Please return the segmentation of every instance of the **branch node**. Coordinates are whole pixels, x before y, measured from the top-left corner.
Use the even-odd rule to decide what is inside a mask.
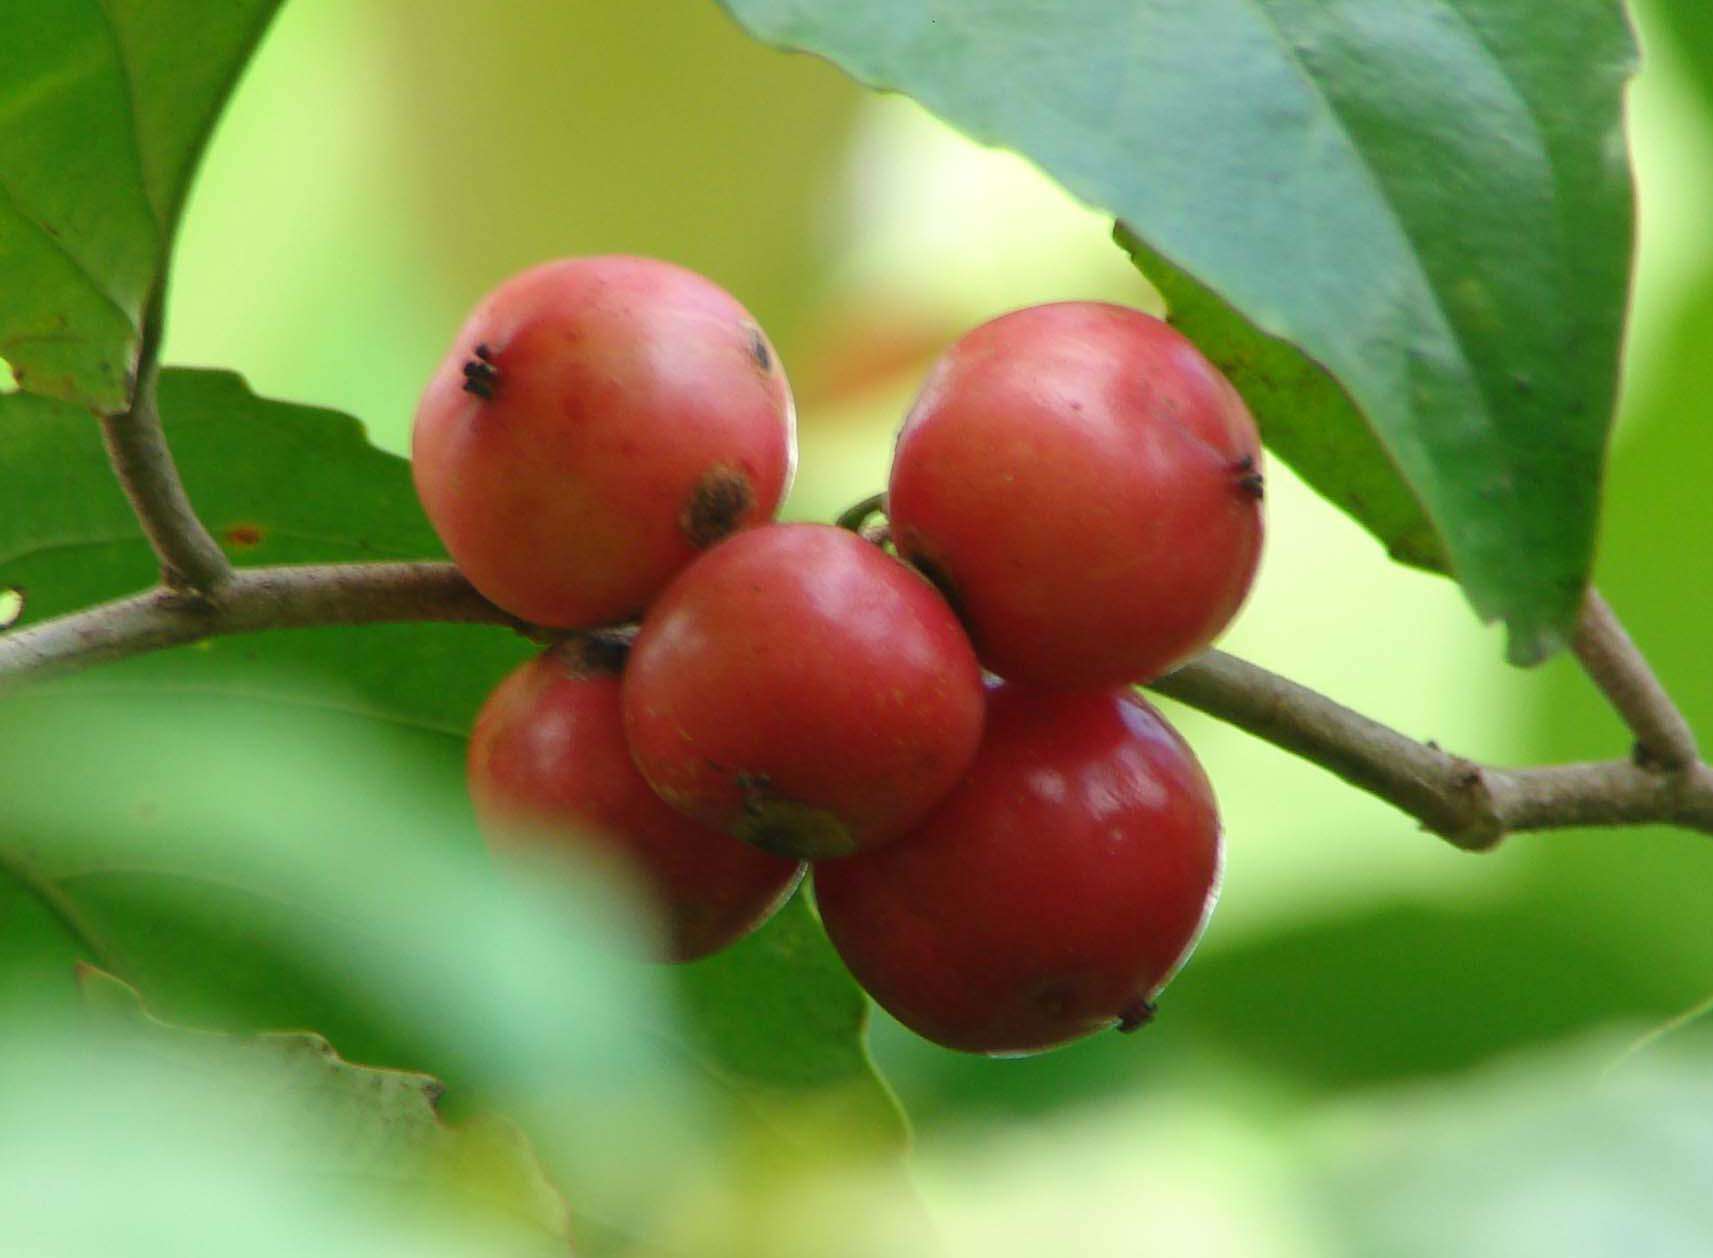
[[[169,573],[155,598],[156,606],[168,613],[199,618],[213,622],[218,617],[218,607],[214,591],[173,580]]]

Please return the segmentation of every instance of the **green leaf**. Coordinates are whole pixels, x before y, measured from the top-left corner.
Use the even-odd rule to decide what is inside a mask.
[[[481,1179],[465,1176],[464,1146],[481,1151],[491,1140],[486,1123],[440,1128],[412,1080],[349,1066],[319,1051],[311,1036],[234,1043],[158,1025],[86,1021],[57,1035],[27,1025],[11,1025],[0,1052],[0,1208],[10,1252],[77,1258],[155,1258],[214,1253],[280,1258],[312,1252],[323,1258],[452,1258],[478,1253],[490,1258],[563,1258],[570,1253],[562,1211],[520,1212],[521,1199],[495,1196]],[[539,1188],[534,1164],[513,1162],[520,1189]]]
[[[801,889],[767,926],[727,951],[674,972],[689,1031],[703,1062],[744,1104],[775,1123],[806,1094],[827,1101],[820,1118],[840,1129],[883,1146],[899,1147],[907,1137],[904,1116],[892,1094],[877,1077],[866,1047],[869,1002],[835,953]]]
[[[321,1142],[316,1151],[318,1173],[361,1182],[387,1182],[426,1193],[451,1191],[504,1218],[521,1221],[539,1233],[569,1241],[568,1211],[521,1132],[499,1118],[486,1116],[455,1126],[443,1122],[437,1108],[444,1089],[436,1079],[424,1074],[355,1065],[341,1058],[325,1038],[312,1032],[272,1032],[250,1035],[219,1034],[176,1027],[150,1016],[138,991],[107,972],[83,965],[77,973],[86,1004],[105,1020],[105,1029],[129,1031],[131,1043],[163,1063],[206,1074],[237,1065],[251,1076],[253,1088],[265,1089],[268,1104],[294,1112],[313,1125]]]
[[[214,6],[191,0],[0,0],[0,30],[5,30],[7,51],[0,64],[0,232],[0,273],[6,276],[5,300],[0,305],[0,351],[22,388],[104,412],[124,407],[147,312],[162,290],[174,234],[198,157],[231,88],[274,13],[279,0],[226,0]]]
[[[30,827],[0,826],[0,997],[75,956],[121,969],[165,1012],[178,1019],[250,1028],[311,1025],[368,1060],[421,1067],[421,1048],[304,961],[263,942],[290,936],[300,907],[255,878],[220,877],[202,861],[174,861],[167,856],[214,783],[141,773],[125,788],[107,766],[102,781],[115,815],[96,829],[110,839],[83,860],[35,859]],[[405,625],[287,631],[227,638],[125,661],[19,695],[7,705],[10,727],[40,743],[43,717],[109,691],[177,703],[203,699],[228,705],[230,737],[242,745],[253,718],[298,714],[398,749],[431,774],[446,801],[426,835],[483,860],[463,789],[464,735],[491,686],[535,648],[506,631],[482,626]],[[160,379],[162,417],[193,500],[235,561],[241,564],[439,557],[441,551],[412,490],[407,462],[369,447],[354,420],[331,412],[258,399],[230,372],[169,370]],[[897,1145],[899,1116],[864,1052],[865,1004],[806,908],[797,903],[761,934],[725,956],[669,973],[682,1000],[687,1051],[746,1108],[788,1125],[791,1106],[771,1102],[836,1092],[869,1129]],[[21,394],[0,398],[0,486],[25,509],[0,513],[0,587],[25,590],[22,626],[132,591],[154,580],[154,562],[105,464],[97,426],[76,406]],[[298,817],[314,845],[371,841],[377,822],[312,809],[313,794],[284,815],[280,791],[304,792],[247,760],[234,760],[221,789],[264,802],[279,818]],[[116,845],[128,834],[144,834],[141,858]],[[290,780],[314,783],[326,769],[309,763]],[[68,788],[63,806],[70,817],[84,806]]]
[[[1621,1251],[1674,1258],[1705,1254],[1713,1243],[1713,1200],[1705,1190],[1705,1171],[1713,1156],[1713,1138],[1704,1117],[1713,1101],[1713,1081],[1705,1052],[1673,1051],[1636,1057],[1611,1070],[1611,1043],[1594,1043],[1516,1058],[1412,1093],[1375,1095],[1346,1105],[1311,1138],[1292,1147],[1298,1164],[1318,1171],[1311,1198],[1341,1242],[1334,1253],[1411,1258],[1456,1254],[1463,1258],[1501,1258],[1521,1252],[1595,1258]]]
[[[1253,357],[1258,336],[1284,341],[1329,372],[1375,439],[1361,442],[1350,414],[1307,365],[1276,353],[1250,367],[1273,382],[1254,394],[1271,433],[1289,409],[1280,452],[1400,554],[1419,562],[1432,554],[1408,505],[1415,498],[1477,613],[1509,623],[1511,658],[1532,663],[1567,641],[1591,564],[1605,442],[1612,418],[1633,231],[1631,185],[1622,125],[1622,95],[1636,58],[1623,12],[1613,0],[1522,6],[1507,0],[1080,0],[1049,6],[1022,0],[923,5],[910,0],[725,0],[758,37],[827,56],[866,83],[905,91],[979,139],[1019,149],[1081,197],[1130,225],[1203,332],[1232,341],[1207,345],[1217,359]],[[1377,491],[1393,467],[1408,488]],[[1209,313],[1215,300],[1253,327]]]

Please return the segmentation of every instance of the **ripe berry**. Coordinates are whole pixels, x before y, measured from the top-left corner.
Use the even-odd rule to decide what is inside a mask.
[[[1050,1048],[1113,1024],[1131,1030],[1152,1015],[1150,999],[1186,956],[1214,899],[1222,850],[1212,789],[1185,743],[1148,704],[1129,691],[1064,693],[1001,685],[990,692],[988,723],[980,752],[964,781],[916,831],[883,850],[816,867],[815,894],[827,932],[857,980],[897,1019],[932,1041],[965,1051],[1015,1055]]]
[[[495,846],[547,844],[582,848],[617,856],[655,897],[668,928],[669,959],[692,960],[724,948],[762,924],[795,888],[803,866],[751,848],[681,816],[656,797],[632,765],[622,732],[619,677],[613,670],[612,646],[588,642],[558,646],[510,674],[492,694],[477,718],[469,748],[468,774],[471,793],[486,832]]]
[[[985,701],[979,667],[963,630],[937,592],[915,572],[850,532],[822,525],[774,525],[739,535],[709,552],[676,579],[646,616],[624,679],[624,718],[633,756],[644,777],[673,806],[768,850],[814,859],[841,855],[886,843],[909,829],[952,788],[976,753]]]
[[[795,461],[794,412],[787,383],[766,337],[743,307],[711,281],[676,266],[642,257],[608,256],[559,260],[524,271],[484,298],[461,330],[421,399],[413,432],[413,466],[419,497],[452,558],[484,596],[518,616],[542,625],[582,629],[636,616],[675,573],[705,548],[733,531],[771,518],[788,485]]]
[[[1252,581],[1262,539],[1260,448],[1254,424],[1236,391],[1183,335],[1143,313],[1104,303],[1072,302],[1033,307],[999,317],[964,336],[935,365],[900,434],[889,486],[888,508],[897,549],[940,583],[964,619],[984,664],[1010,680],[1060,688],[1094,688],[1153,678],[1202,651],[1234,616]]]

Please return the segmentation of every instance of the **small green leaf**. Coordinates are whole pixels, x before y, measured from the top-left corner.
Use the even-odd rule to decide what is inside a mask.
[[[0,264],[7,281],[0,307],[0,351],[22,388],[105,412],[124,407],[147,311],[162,289],[176,226],[200,152],[232,87],[280,0],[226,0],[214,5],[185,0],[0,0],[0,27],[7,45],[0,69]]]
[[[1612,0],[1517,5],[1513,0],[1080,0],[973,0],[955,5],[899,0],[725,0],[759,38],[826,56],[871,86],[906,91],[975,137],[1022,151],[1084,200],[1127,224],[1216,359],[1248,363],[1249,384],[1281,454],[1403,557],[1422,563],[1442,554],[1479,615],[1508,622],[1512,659],[1533,663],[1568,640],[1591,566],[1606,439],[1613,417],[1633,234],[1633,194],[1623,128],[1623,95],[1636,55],[1621,6]],[[1293,346],[1336,381],[1341,400],[1315,369],[1280,351],[1257,355],[1262,336]],[[1430,545],[1412,501],[1439,539]]]

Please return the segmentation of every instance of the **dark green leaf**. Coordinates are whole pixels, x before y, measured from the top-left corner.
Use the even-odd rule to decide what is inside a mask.
[[[164,283],[168,255],[198,155],[233,84],[276,8],[279,0],[225,0],[213,5],[190,0],[0,0],[0,26],[7,48],[0,70],[0,272],[6,279],[0,303],[0,355],[10,363],[21,388],[109,412],[123,407],[146,313]]]
[[[1523,6],[1508,0],[1220,0],[1074,0],[1051,6],[1020,0],[923,5],[912,0],[725,0],[758,37],[828,56],[864,82],[908,92],[979,139],[1011,146],[1136,231],[1201,330],[1236,342],[1207,348],[1228,361],[1253,352],[1258,335],[1281,339],[1329,372],[1376,439],[1357,438],[1352,417],[1310,365],[1275,354],[1250,366],[1271,382],[1256,395],[1269,429],[1289,410],[1280,451],[1401,555],[1420,561],[1433,555],[1409,501],[1418,500],[1476,611],[1509,622],[1512,658],[1534,662],[1567,639],[1592,559],[1602,461],[1614,403],[1632,237],[1632,193],[1622,126],[1622,95],[1636,56],[1622,12],[1613,0]],[[1253,328],[1209,316],[1207,301],[1227,305]],[[1205,296],[1172,282],[1172,271],[1192,277]],[[1395,468],[1409,489],[1378,489]]]

